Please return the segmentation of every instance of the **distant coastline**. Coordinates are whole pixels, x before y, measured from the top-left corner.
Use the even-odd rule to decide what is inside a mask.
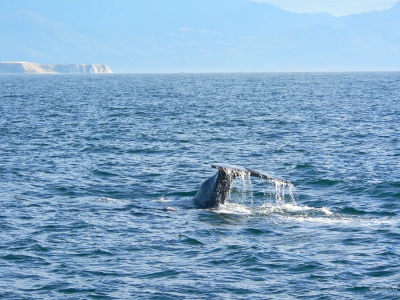
[[[0,62],[0,74],[108,74],[113,73],[111,69],[108,65],[102,64],[40,64],[31,62],[11,61],[6,61],[4,62]]]

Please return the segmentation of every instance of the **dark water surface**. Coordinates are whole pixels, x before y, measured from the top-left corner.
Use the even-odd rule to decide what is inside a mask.
[[[399,299],[400,290],[400,73],[292,73],[288,74],[174,74],[159,75],[55,76],[0,75],[0,298],[11,299],[370,299]],[[242,191],[241,182],[235,186],[230,203],[216,210],[200,210],[193,207],[192,199],[201,183],[216,171],[209,166],[216,161],[246,166],[292,181],[296,187],[295,202],[290,197],[278,202],[270,192],[270,183],[254,182]]]

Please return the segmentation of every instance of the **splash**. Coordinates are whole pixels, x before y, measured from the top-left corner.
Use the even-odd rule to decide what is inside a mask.
[[[318,208],[297,205],[295,187],[291,182],[271,177],[261,176],[251,176],[251,173],[244,171],[228,170],[229,178],[232,182],[231,188],[227,196],[226,202],[218,208],[218,213],[240,214],[245,215],[251,214],[272,215],[294,218],[329,218],[335,215],[326,207]]]
[[[296,206],[295,193],[295,188],[293,184],[289,182],[271,178],[266,179],[260,176],[258,182],[253,183],[251,173],[240,171],[235,171],[235,174],[232,174],[232,178],[238,178],[233,183],[227,199],[228,203],[234,203],[249,206],[259,206],[267,203],[278,206],[282,206],[286,204],[290,204]]]
[[[173,200],[165,198],[164,193],[160,198],[155,201],[160,202],[170,202]]]
[[[297,205],[296,202],[294,194],[295,192],[295,188],[293,184],[291,183],[279,181],[277,180],[276,180],[271,179],[267,180],[268,185],[266,186],[272,186],[273,192],[269,191],[266,193],[264,190],[264,194],[268,195],[270,198],[274,198],[276,204],[280,206],[282,206],[286,204],[291,204],[295,206]]]
[[[235,177],[238,180],[233,181],[232,187],[229,193],[229,197],[227,198],[227,202],[240,204],[244,205],[248,205],[253,206],[254,195],[252,183],[250,174],[248,172],[236,171]]]

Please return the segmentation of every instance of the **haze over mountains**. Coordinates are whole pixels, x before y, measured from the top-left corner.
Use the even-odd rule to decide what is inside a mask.
[[[185,72],[288,71],[400,71],[400,2],[388,10],[340,17],[334,17],[326,13],[314,14],[301,14],[285,11],[268,4],[242,0],[125,0],[109,1],[103,0],[37,1],[16,0],[3,2],[0,8],[0,61],[29,61],[45,64],[96,63],[107,64],[116,72]]]

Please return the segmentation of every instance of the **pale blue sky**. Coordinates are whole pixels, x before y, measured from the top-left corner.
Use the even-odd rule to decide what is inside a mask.
[[[46,64],[59,63],[106,63],[116,72],[254,72],[321,71],[400,71],[400,41],[398,31],[400,27],[400,0],[150,0],[70,0],[66,1],[40,0],[0,0],[0,61],[28,61]],[[350,13],[347,17],[335,18],[327,14],[297,14],[279,10],[271,5],[298,12],[328,12],[336,16]],[[382,10],[378,13],[356,15],[365,11]]]
[[[283,9],[302,13],[307,12],[311,13],[320,12],[327,12],[335,16],[339,16],[357,13],[361,13],[376,10],[384,10],[389,8],[400,0],[253,0],[251,1],[269,3]]]

